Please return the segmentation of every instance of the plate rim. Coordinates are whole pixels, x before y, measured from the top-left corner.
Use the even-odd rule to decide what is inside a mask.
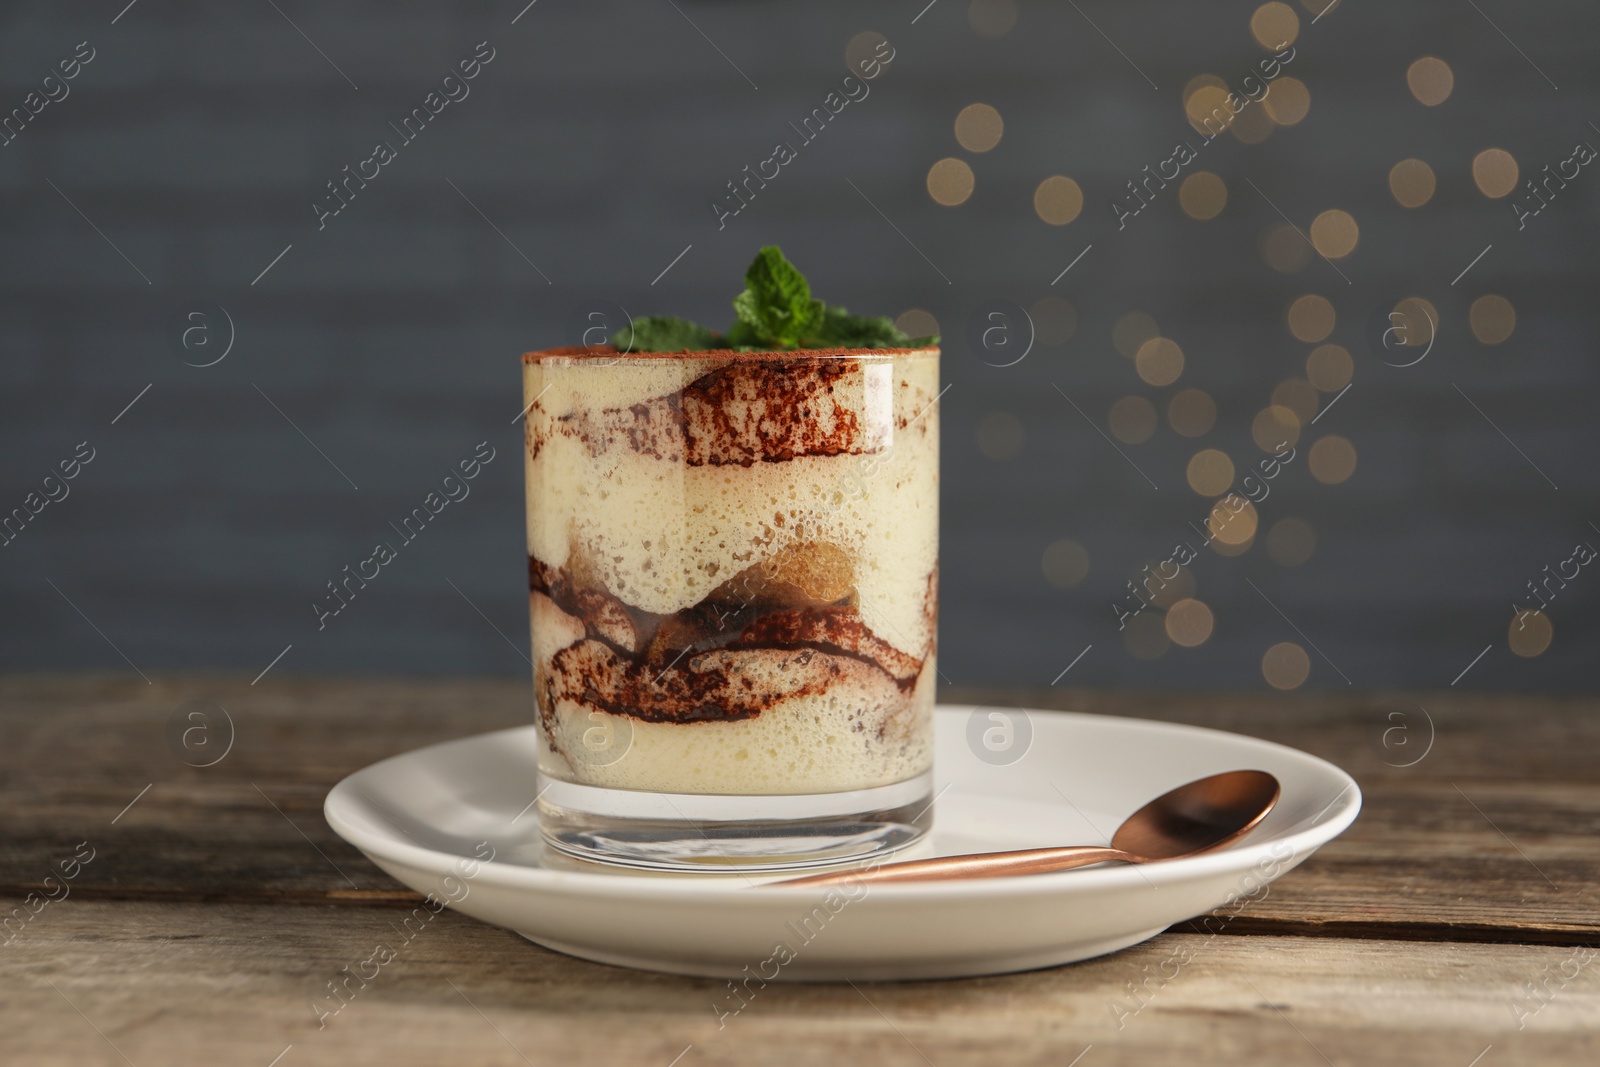
[[[1026,713],[1112,724],[1125,729],[1206,735],[1300,760],[1344,783],[1341,790],[1311,825],[1293,833],[1257,841],[1246,840],[1221,852],[1145,865],[1128,865],[971,880],[872,884],[871,895],[904,902],[974,896],[1009,898],[1077,892],[1092,893],[1142,881],[1153,888],[1230,873],[1245,873],[1256,867],[1263,856],[1286,859],[1270,851],[1272,845],[1289,844],[1296,865],[1354,823],[1364,798],[1356,779],[1332,762],[1287,745],[1226,730],[1123,715],[1029,708]],[[787,875],[749,875],[742,879],[730,874],[629,877],[625,870],[603,873],[560,870],[479,859],[475,882],[504,889],[663,902],[684,898],[696,903],[749,902],[764,898],[785,904],[816,898],[816,887],[762,886]],[[367,830],[342,814],[339,808],[358,802],[359,779],[387,765],[449,746],[483,743],[502,735],[524,734],[537,728],[529,723],[429,744],[379,760],[345,776],[329,790],[323,805],[324,817],[335,833],[376,862],[380,859],[423,870],[447,870],[468,857],[402,841]],[[952,717],[985,708],[1014,712],[1014,707],[982,704],[938,704],[935,714]]]

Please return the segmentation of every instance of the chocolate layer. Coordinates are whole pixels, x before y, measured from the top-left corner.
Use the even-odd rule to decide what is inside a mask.
[[[882,451],[886,444],[884,427],[865,424],[858,412],[838,398],[846,388],[859,398],[863,384],[862,364],[856,359],[820,358],[789,353],[785,360],[732,360],[697,378],[681,390],[634,405],[573,412],[553,419],[547,432],[581,439],[591,455],[598,455],[621,443],[638,453],[688,466],[750,465],[756,462],[784,462],[803,456],[859,455]],[[530,452],[536,457],[545,443],[530,421]]]
[[[549,717],[563,700],[650,722],[682,723],[741,720],[757,716],[780,701],[825,691],[851,670],[868,669],[886,676],[903,694],[912,692],[927,658],[907,655],[872,634],[848,596],[833,604],[785,604],[770,595],[730,601],[716,594],[671,616],[645,612],[583,582],[582,574],[548,566],[530,556],[530,592],[581,623],[583,636],[555,653],[541,670],[538,696],[541,713]],[[759,660],[763,669],[754,673],[744,668]]]

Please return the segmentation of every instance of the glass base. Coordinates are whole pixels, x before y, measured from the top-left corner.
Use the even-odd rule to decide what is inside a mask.
[[[542,833],[548,845],[572,857],[633,868],[708,873],[785,871],[825,866],[886,855],[918,841],[932,825],[932,771],[901,783],[870,789],[819,794],[751,796],[672,794],[600,788],[546,779],[537,805]]]

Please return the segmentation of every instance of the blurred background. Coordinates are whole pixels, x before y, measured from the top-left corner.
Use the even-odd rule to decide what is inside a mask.
[[[680,314],[722,326],[756,247],[779,243],[823,299],[944,336],[941,671],[954,684],[1251,689],[1416,687],[1562,691],[1593,688],[1600,623],[1600,472],[1595,281],[1600,85],[1592,53],[1600,12],[1575,0],[1387,5],[1173,0],[909,0],[892,3],[367,2],[114,0],[68,5],[16,0],[0,16],[4,284],[0,291],[0,667],[459,674],[527,672],[519,352],[576,341],[587,313]],[[321,631],[312,605],[482,442],[495,451],[465,499],[452,504]],[[894,57],[808,144],[794,130],[865,56]],[[782,141],[797,153],[735,216],[711,207]],[[1227,92],[1256,92],[1270,69],[1266,95],[1231,114]]]

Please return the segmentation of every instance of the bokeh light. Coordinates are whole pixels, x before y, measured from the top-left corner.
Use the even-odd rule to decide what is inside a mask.
[[[1219,496],[1226,492],[1234,481],[1235,471],[1231,458],[1221,450],[1208,448],[1195,453],[1188,462],[1186,475],[1189,486],[1197,494],[1208,497]]]
[[[1331,485],[1343,483],[1353,475],[1357,462],[1356,450],[1350,440],[1338,435],[1327,435],[1317,440],[1310,449],[1308,465],[1313,477],[1321,483]]]
[[[1330,259],[1338,259],[1347,256],[1353,252],[1359,240],[1359,228],[1354,218],[1347,212],[1337,209],[1330,209],[1320,213],[1312,222],[1309,233],[1311,241],[1321,254]]]
[[[1281,383],[1274,389],[1271,399],[1273,404],[1285,407],[1292,411],[1302,425],[1310,422],[1317,412],[1320,402],[1317,392],[1310,382],[1303,379],[1290,379]]]
[[[1514,331],[1516,320],[1515,310],[1509,300],[1501,296],[1491,294],[1479,297],[1472,303],[1469,313],[1469,323],[1474,336],[1482,343],[1488,345],[1500,344],[1509,338]]]
[[[1508,152],[1499,148],[1489,148],[1477,153],[1472,164],[1472,171],[1475,184],[1483,195],[1494,199],[1503,198],[1516,187],[1519,175],[1519,167],[1514,157]]]
[[[1140,396],[1126,396],[1115,402],[1110,409],[1108,419],[1111,432],[1118,440],[1131,444],[1138,444],[1148,440],[1154,434],[1157,423],[1157,414],[1151,402]]]
[[[1296,272],[1304,268],[1309,261],[1311,250],[1304,237],[1290,225],[1278,224],[1268,229],[1263,236],[1261,243],[1261,253],[1264,260],[1273,268],[1284,273]]]
[[[940,335],[940,328],[937,319],[928,311],[918,308],[912,308],[902,313],[895,321],[896,328],[914,338]]]
[[[1310,660],[1304,649],[1291,642],[1282,642],[1268,649],[1261,662],[1261,671],[1268,684],[1279,690],[1293,690],[1303,685],[1310,673]]]
[[[1300,518],[1289,517],[1280,520],[1272,525],[1267,534],[1267,551],[1270,558],[1279,565],[1292,567],[1301,565],[1310,559],[1316,549],[1316,540],[1314,531],[1310,524]]]
[[[968,12],[969,25],[980,36],[992,39],[1002,38],[1013,29],[1018,19],[1018,8],[1014,0],[971,0]]]
[[[1197,599],[1183,599],[1172,605],[1165,616],[1165,629],[1172,642],[1183,647],[1196,647],[1204,643],[1212,634],[1214,622],[1213,613],[1207,605]]]
[[[881,46],[888,40],[883,34],[872,30],[867,30],[855,34],[846,45],[845,52],[846,67],[851,74],[860,77],[863,70],[863,64],[876,60]],[[883,66],[880,61],[879,68],[880,74],[889,70],[889,66]]]
[[[1177,574],[1172,578],[1165,577],[1172,567],[1168,560],[1149,560],[1145,568],[1130,576],[1142,591],[1142,595],[1157,607],[1166,611],[1182,600],[1192,597],[1195,591],[1196,584],[1192,569],[1177,564]]]
[[[1277,0],[1272,0],[1257,8],[1250,20],[1250,31],[1256,42],[1269,51],[1278,51],[1293,43],[1299,32],[1299,18],[1292,8]]]
[[[1324,340],[1333,330],[1336,323],[1336,313],[1330,301],[1320,295],[1305,294],[1292,301],[1287,313],[1287,321],[1290,331],[1297,340],[1312,343]]]
[[[1173,396],[1168,405],[1167,414],[1169,423],[1175,432],[1183,436],[1192,438],[1201,436],[1213,429],[1217,416],[1217,406],[1210,394],[1198,389],[1186,389]]]
[[[1140,347],[1147,341],[1159,335],[1159,326],[1152,317],[1142,312],[1131,312],[1119,317],[1113,329],[1112,336],[1114,345],[1118,352],[1130,360],[1135,358]]]
[[[1349,384],[1353,374],[1353,361],[1347,349],[1335,344],[1326,344],[1314,349],[1307,358],[1307,377],[1313,386],[1324,392],[1337,392]]]
[[[1547,650],[1553,638],[1553,626],[1547,613],[1523,610],[1514,614],[1508,633],[1508,642],[1511,652],[1522,657],[1535,657]]]
[[[1301,80],[1289,76],[1281,76],[1271,83],[1266,96],[1260,101],[1273,122],[1281,126],[1292,126],[1303,120],[1309,111],[1310,101],[1309,90]]]
[[[1269,405],[1258,412],[1252,423],[1252,440],[1264,451],[1276,454],[1285,446],[1293,446],[1298,442],[1301,429],[1301,421],[1289,407],[1274,403]]]
[[[946,158],[938,161],[930,169],[927,175],[926,184],[930,196],[943,206],[955,206],[964,203],[973,193],[975,182],[974,174],[969,165],[961,159]]]
[[[1077,182],[1068,177],[1057,175],[1044,179],[1036,189],[1033,198],[1034,209],[1039,218],[1051,225],[1064,225],[1079,217],[1083,204],[1083,194]]]
[[[1069,589],[1075,587],[1088,575],[1090,568],[1090,557],[1084,546],[1076,540],[1064,538],[1050,543],[1044,550],[1041,563],[1044,576],[1049,583],[1059,588]]]
[[[1404,298],[1397,303],[1389,317],[1390,326],[1385,335],[1385,345],[1389,347],[1403,347],[1427,349],[1437,334],[1440,324],[1440,318],[1436,307],[1425,298],[1413,296]]]
[[[1249,106],[1240,112],[1229,127],[1229,132],[1243,144],[1258,144],[1270,137],[1278,127],[1267,110],[1259,106]]]
[[[1444,102],[1451,94],[1454,80],[1452,70],[1444,60],[1431,56],[1426,56],[1416,60],[1409,66],[1406,76],[1408,86],[1412,94],[1418,101],[1427,106],[1436,106]]]
[[[1065,299],[1055,296],[1046,296],[1035,302],[1029,310],[1034,326],[1036,340],[1043,345],[1052,346],[1063,344],[1076,332],[1077,318],[1073,305]]]
[[[955,120],[954,130],[957,141],[967,150],[976,153],[982,153],[991,150],[1000,142],[1004,128],[1004,122],[999,112],[989,104],[973,103],[962,109]]]
[[[1185,113],[1191,125],[1197,132],[1213,137],[1233,124],[1234,116],[1226,104],[1229,92],[1222,80],[1209,75],[1203,75],[1191,81],[1191,85],[1200,82],[1185,98]]]
[[[1180,186],[1178,195],[1181,208],[1190,217],[1199,220],[1208,220],[1217,216],[1223,209],[1227,201],[1228,192],[1225,182],[1213,172],[1200,171],[1187,176]]]
[[[1249,549],[1256,535],[1259,521],[1254,504],[1239,496],[1225,497],[1214,504],[1207,521],[1207,526],[1212,538],[1209,546],[1221,555],[1237,555]]]
[[[1169,338],[1158,336],[1145,341],[1138,349],[1135,355],[1135,362],[1138,374],[1146,383],[1155,386],[1166,386],[1177,380],[1183,371],[1184,355],[1179,345]]]
[[[1413,209],[1424,205],[1432,198],[1436,189],[1436,177],[1431,167],[1421,159],[1409,158],[1396,163],[1389,172],[1388,183],[1392,196],[1401,206]]]

